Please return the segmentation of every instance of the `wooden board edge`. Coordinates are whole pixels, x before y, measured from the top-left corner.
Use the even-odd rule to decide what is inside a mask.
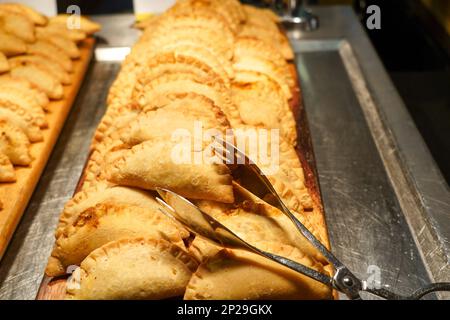
[[[44,141],[31,145],[32,152],[37,149],[40,151],[29,168],[20,168],[15,170],[21,170],[20,175],[17,182],[5,185],[7,190],[0,188],[0,200],[4,201],[2,195],[11,193],[11,189],[14,189],[17,185],[17,197],[14,199],[9,198],[10,202],[0,212],[3,217],[0,224],[0,261],[3,256],[18,224],[25,210],[50,156],[51,152],[57,141],[60,133],[77,95],[93,54],[95,42],[95,38],[88,38],[83,40],[80,46],[81,56],[78,61],[73,62],[78,64],[73,73],[74,83],[64,87],[65,99],[58,101],[54,101],[50,102],[50,117],[53,123],[49,121],[49,129],[44,130]],[[20,180],[18,180],[25,177],[25,181]],[[21,172],[26,171],[26,173]]]

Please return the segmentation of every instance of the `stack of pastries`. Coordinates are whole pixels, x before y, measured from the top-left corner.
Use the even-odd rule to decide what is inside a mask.
[[[47,115],[50,100],[59,100],[64,99],[64,93],[63,86],[70,85],[72,80],[73,64],[72,60],[80,58],[80,51],[77,44],[91,34],[99,30],[99,25],[82,17],[79,29],[68,29],[66,24],[67,16],[63,15],[48,18],[26,5],[10,3],[0,3],[0,161],[0,183],[17,181],[14,166],[30,166],[33,160],[30,151],[30,143],[35,143],[43,141],[43,135],[42,130],[48,128]]]
[[[221,248],[202,238],[189,233],[182,225],[161,213],[155,198],[155,187],[164,187],[183,195],[249,242],[260,248],[292,259],[324,273],[330,273],[329,266],[312,245],[300,235],[287,217],[268,203],[266,197],[258,197],[244,188],[241,178],[233,175],[235,167],[217,162],[174,162],[173,150],[179,142],[173,133],[180,129],[194,135],[195,123],[201,122],[203,128],[226,134],[248,130],[279,129],[279,170],[268,176],[281,197],[303,223],[320,239],[327,239],[323,220],[318,219],[314,203],[305,185],[303,170],[295,149],[297,138],[296,124],[289,103],[299,86],[289,63],[294,57],[286,37],[278,28],[276,15],[270,11],[242,5],[236,0],[181,0],[163,14],[138,23],[144,32],[125,60],[108,96],[106,112],[95,133],[90,154],[78,191],[64,207],[56,232],[56,241],[45,273],[52,277],[64,275],[70,266],[76,266],[67,283],[66,297],[70,299],[162,299],[178,297],[189,299],[327,299],[333,297],[328,287],[250,252]],[[205,153],[208,143],[201,142],[190,150],[188,155],[192,160]],[[258,163],[266,170],[265,163]]]

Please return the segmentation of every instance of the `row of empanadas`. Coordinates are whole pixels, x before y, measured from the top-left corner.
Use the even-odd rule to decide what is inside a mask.
[[[64,86],[72,83],[73,59],[80,58],[80,51],[76,43],[85,38],[89,34],[98,29],[98,25],[81,16],[81,29],[66,29],[65,22],[66,16],[47,18],[26,5],[9,3],[0,3],[0,118],[2,137],[0,144],[0,149],[2,160],[2,173],[0,177],[0,182],[15,182],[15,174],[10,165],[29,166],[32,161],[29,150],[30,143],[43,141],[43,134],[41,130],[48,127],[46,112],[49,100],[59,100],[64,98]]]
[[[284,214],[271,205],[269,195],[250,192],[251,184],[236,166],[223,163],[212,143],[214,135],[219,135],[238,144],[243,142],[243,148],[268,176],[280,196],[317,238],[325,241],[322,224],[315,225],[308,215],[314,205],[306,187],[302,166],[295,149],[297,138],[296,122],[290,107],[290,100],[298,85],[288,62],[294,56],[285,36],[278,29],[276,15],[268,11],[242,5],[236,0],[180,0],[165,13],[136,24],[144,32],[123,63],[121,69],[108,94],[106,112],[94,135],[90,154],[78,193],[65,205],[56,233],[56,242],[45,273],[50,276],[62,276],[71,264],[77,266],[67,285],[67,299],[160,299],[178,297],[191,299],[331,299],[331,289],[252,253],[239,250],[226,250],[200,237],[195,237],[174,220],[161,214],[155,199],[157,187],[165,187],[188,198],[251,244],[304,264],[320,272],[328,273],[327,263],[319,253],[296,229]],[[265,152],[269,159],[258,157]]]

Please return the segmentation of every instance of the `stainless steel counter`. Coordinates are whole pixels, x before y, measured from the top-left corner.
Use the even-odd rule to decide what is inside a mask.
[[[301,78],[306,111],[308,115],[333,251],[360,276],[365,279],[379,270],[382,283],[401,293],[406,293],[428,282],[450,280],[449,260],[450,214],[450,195],[449,190],[359,23],[349,7],[328,7],[315,9],[321,20],[321,29],[308,34],[291,34]],[[53,232],[63,205],[72,194],[87,156],[91,136],[105,108],[105,95],[119,68],[118,59],[135,41],[139,33],[129,28],[133,20],[131,15],[97,17],[103,26],[95,60],[91,66],[73,109],[41,179],[20,224],[0,265],[0,299],[34,299],[53,243]]]

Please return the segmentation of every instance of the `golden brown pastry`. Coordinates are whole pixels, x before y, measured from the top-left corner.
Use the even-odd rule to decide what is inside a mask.
[[[43,25],[47,24],[47,18],[43,15],[29,6],[19,3],[1,3],[0,6],[0,10],[4,10],[13,12],[19,14],[24,15],[35,24],[38,25]]]
[[[60,25],[56,24],[48,25],[44,27],[37,27],[35,29],[37,37],[51,37],[55,36],[64,38],[75,42],[79,42],[86,39],[86,33],[78,29],[69,29]]]
[[[230,28],[235,33],[239,31],[241,24],[244,20],[246,18],[240,4],[235,0],[225,0],[221,1],[207,0],[183,0],[179,1],[166,12],[166,14],[177,15],[190,15],[196,12],[203,11],[215,14],[219,16]]]
[[[237,76],[242,74],[246,76],[247,72],[259,73],[268,77],[277,83],[280,87],[287,100],[292,97],[292,92],[290,86],[290,82],[288,78],[282,69],[269,60],[264,59],[259,57],[248,55],[244,55],[237,57],[236,55],[233,65],[236,74],[235,81],[239,81],[243,82],[246,80],[244,78]]]
[[[40,39],[35,42],[31,44],[28,44],[27,53],[37,55],[41,55],[48,59],[60,64],[63,69],[68,72],[73,72],[73,64],[68,54],[64,51],[47,40]]]
[[[210,82],[203,81],[202,79],[191,73],[178,73],[165,75],[149,80],[143,76],[137,84],[133,93],[133,98],[143,110],[151,110],[168,99],[167,97],[177,95],[175,96],[186,95],[192,93],[198,96],[203,96],[210,100],[209,104],[213,103],[217,107],[226,115],[233,127],[242,123],[240,120],[238,110],[233,103],[230,92],[222,83],[214,81]],[[191,99],[181,99],[189,105]],[[193,102],[204,105],[205,101]]]
[[[24,95],[28,96],[43,108],[46,109],[49,103],[49,99],[45,93],[39,90],[33,88],[30,82],[22,78],[12,78],[9,74],[0,76],[0,90],[7,90],[11,89],[20,91]]]
[[[66,53],[71,59],[76,59],[80,57],[80,51],[76,44],[71,40],[66,37],[55,34],[50,32],[42,32],[42,29],[37,29],[36,31],[37,39],[42,39],[47,41],[57,47],[62,51]]]
[[[280,129],[280,135],[292,145],[296,145],[297,139],[297,131],[294,116],[287,101],[278,84],[264,75],[254,73],[251,78],[249,77],[243,82],[234,81],[232,87],[232,97],[234,105],[238,108],[240,118],[244,124],[255,127],[270,129]],[[254,111],[257,107],[257,112]]]
[[[62,99],[64,94],[62,85],[52,74],[45,69],[36,64],[28,64],[12,67],[10,73],[13,78],[24,79],[30,82],[34,88],[36,88],[44,92],[51,99],[58,100]]]
[[[0,52],[7,56],[12,56],[20,54],[25,53],[27,49],[27,46],[25,42],[21,39],[20,38],[5,32],[0,28]]]
[[[202,96],[194,94],[183,94],[179,95],[170,95],[166,97],[168,99],[167,103],[155,104],[155,110],[149,110],[143,113],[136,119],[130,123],[127,127],[120,131],[120,138],[127,146],[133,146],[148,140],[155,138],[166,137],[168,140],[178,130],[186,130],[193,135],[196,129],[201,127],[201,131],[214,130],[219,133],[226,134],[226,130],[230,128],[227,119],[220,109],[210,100]]]
[[[267,299],[271,300],[280,299],[286,300],[295,299],[332,299],[332,292],[330,288],[312,279],[258,255],[244,250],[223,250],[212,258],[201,264],[190,280],[183,299],[190,300],[248,300]],[[323,273],[328,274],[323,266],[300,250],[294,247],[273,242],[262,242],[257,245],[263,250],[283,256]]]
[[[252,37],[261,40],[265,42],[269,45],[275,47],[280,54],[287,60],[293,60],[295,56],[290,45],[288,40],[285,35],[277,31],[272,30],[256,25],[249,24],[244,26],[239,33],[239,36],[248,37]]]
[[[10,70],[10,67],[7,59],[5,55],[5,54],[0,51],[0,73],[2,73],[6,72]]]
[[[196,199],[206,199],[229,203],[233,203],[233,193],[231,183],[232,178],[226,165],[222,164],[207,163],[202,158],[209,153],[205,153],[203,147],[200,151],[192,148],[190,140],[187,144],[182,136],[178,142],[162,138],[158,138],[146,141],[129,149],[120,150],[120,156],[109,163],[106,171],[107,179],[113,183],[153,190],[157,187],[167,188],[186,197]]]
[[[177,245],[182,248],[184,247],[183,239],[189,237],[189,232],[180,226],[179,224],[156,209],[145,208],[131,205],[101,203],[86,209],[80,213],[74,222],[65,228],[57,240],[47,267],[46,272],[47,276],[55,276],[64,274],[67,267],[71,265],[78,265],[93,251],[109,242],[124,239],[143,237],[155,239],[163,239]]]
[[[71,84],[72,80],[68,72],[63,69],[61,65],[56,62],[49,59],[41,55],[19,55],[21,56],[14,57],[9,59],[9,62],[12,67],[20,66],[29,64],[33,65],[34,64],[45,70],[60,82],[65,85]]]
[[[12,164],[26,166],[30,164],[32,160],[31,156],[29,152],[29,148],[30,144],[28,139],[24,132],[19,128],[8,122],[4,120],[0,120],[0,153],[7,156]]]
[[[43,136],[39,126],[36,122],[36,119],[25,110],[18,105],[7,100],[0,99],[0,120],[5,120],[18,127],[25,133],[28,138],[30,142],[38,142],[43,140]]]
[[[298,232],[295,226],[286,215],[279,210],[260,199],[234,182],[235,202],[233,205],[223,204],[211,201],[198,201],[197,204],[200,208],[211,215],[243,239],[251,244],[255,244],[262,241],[271,241],[293,246],[298,248],[305,253],[321,262],[325,262],[324,258],[311,243]],[[297,215],[298,219],[322,242],[321,236],[314,227],[302,215]]]
[[[79,214],[89,208],[101,203],[114,204],[121,204],[137,206],[156,210],[160,207],[153,196],[145,191],[127,187],[117,186],[112,186],[106,183],[100,183],[96,185],[79,192],[70,200],[66,204],[60,217],[60,219],[56,233],[56,237],[59,237],[62,233],[65,227],[72,224],[77,218]]]
[[[43,109],[32,96],[26,95],[23,91],[13,88],[5,88],[3,89],[0,85],[0,100],[8,101],[11,103],[15,104],[24,110],[26,110],[35,120],[36,124],[42,128],[48,127],[48,123],[46,119],[45,113]]]
[[[156,30],[152,28],[151,30],[145,32],[149,34],[144,34],[138,44],[143,43],[154,48],[160,48],[170,44],[174,44],[180,42],[187,42],[194,43],[214,53],[220,61],[231,61],[233,54],[234,42],[224,41],[224,39],[216,37],[216,31],[199,27],[175,28],[167,26],[163,27],[159,25]]]
[[[197,262],[180,248],[164,240],[144,239],[131,239],[112,242],[92,252],[81,264],[80,268],[74,272],[67,285],[67,299],[100,299],[104,300],[115,299],[163,299],[183,295],[187,284],[197,267]]]
[[[30,42],[30,43],[35,41],[34,26],[33,21],[28,18],[27,16],[10,11],[6,9],[2,9],[0,6],[0,30],[15,36],[21,39],[26,42]]]
[[[0,182],[14,182],[16,181],[16,177],[14,169],[8,157],[4,154],[0,152]]]

